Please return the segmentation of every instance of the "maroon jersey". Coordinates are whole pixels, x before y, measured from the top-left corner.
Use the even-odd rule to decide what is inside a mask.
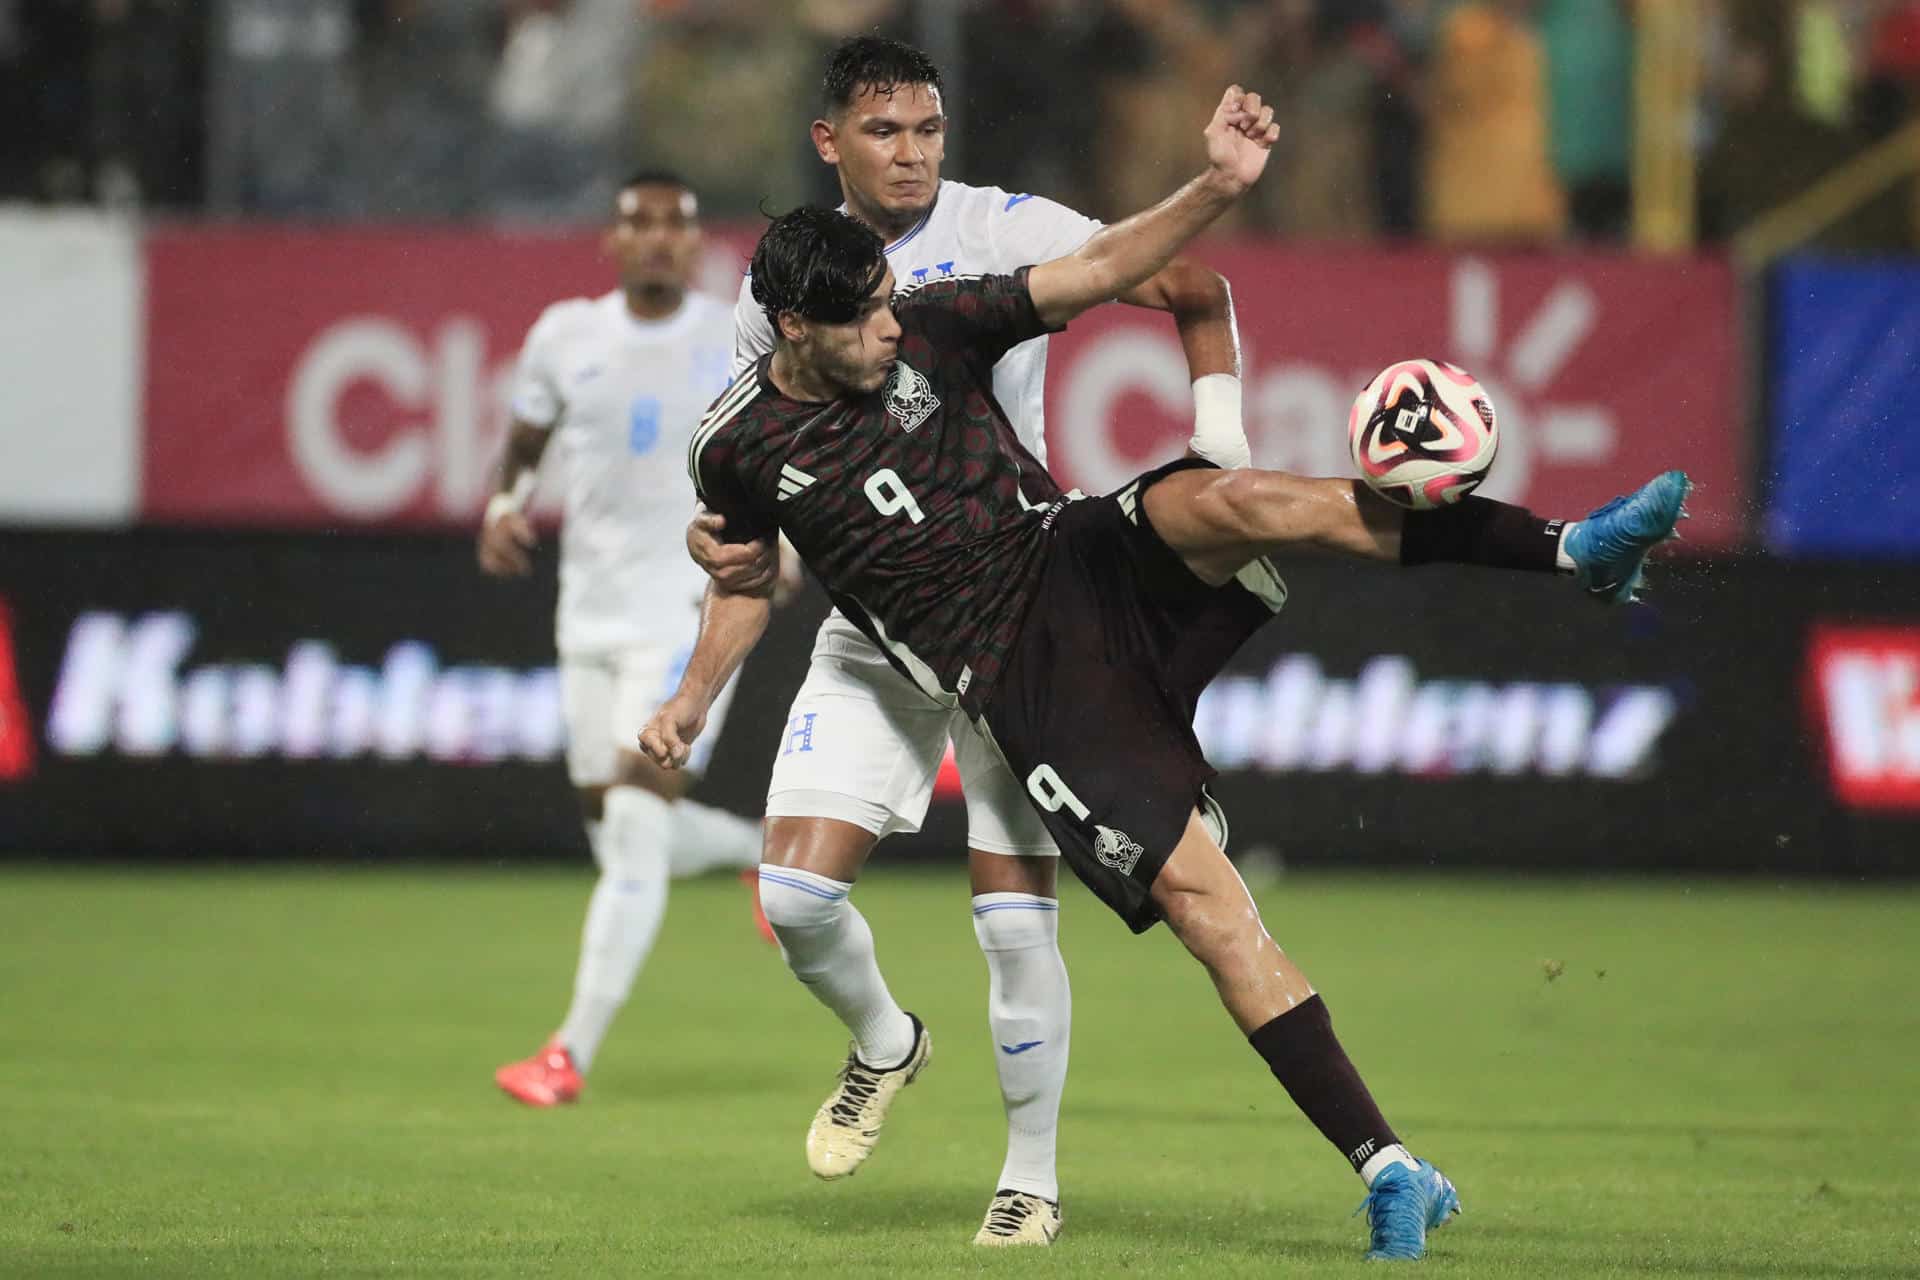
[[[842,611],[928,693],[978,714],[993,689],[1031,601],[1045,556],[1045,512],[1063,496],[1047,472],[1022,446],[992,392],[992,367],[1009,348],[1048,331],[1034,311],[1025,268],[1014,275],[944,278],[894,295],[893,305],[901,330],[898,362],[882,390],[826,403],[790,400],[773,386],[765,356],[716,402],[692,439],[689,467],[702,502],[726,517],[728,538],[743,540],[784,532]]]

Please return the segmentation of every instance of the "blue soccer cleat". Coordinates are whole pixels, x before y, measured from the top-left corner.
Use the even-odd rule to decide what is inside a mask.
[[[1423,1256],[1427,1231],[1438,1229],[1461,1210],[1459,1199],[1453,1184],[1430,1162],[1418,1159],[1415,1169],[1393,1163],[1377,1177],[1361,1207],[1367,1211],[1371,1237],[1367,1260],[1417,1260]]]
[[[1660,474],[1631,495],[1617,497],[1595,510],[1567,534],[1562,547],[1575,564],[1576,579],[1590,596],[1610,604],[1632,602],[1645,582],[1643,568],[1647,554],[1660,543],[1676,536],[1677,522],[1686,517],[1684,505],[1692,484],[1683,471],[1673,470]]]

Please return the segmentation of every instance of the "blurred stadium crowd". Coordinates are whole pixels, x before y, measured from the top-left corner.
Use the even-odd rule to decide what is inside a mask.
[[[1280,174],[1241,215],[1241,229],[1317,238],[1422,237],[1458,242],[1613,241],[1629,234],[1635,143],[1636,41],[1666,13],[1696,14],[1693,92],[1678,127],[1697,162],[1696,223],[1705,239],[1722,238],[1912,118],[1920,82],[1920,3],[1909,0],[1303,0],[0,0],[0,109],[14,126],[0,134],[0,197],[276,217],[577,220],[603,209],[608,175],[641,162],[681,168],[723,216],[834,194],[795,122],[809,118],[821,52],[847,33],[876,29],[921,43],[950,68],[956,172],[1051,195],[1105,217],[1139,207],[1191,164],[1196,99],[1233,77],[1272,88],[1286,123]],[[1915,200],[1898,190],[1824,232],[1824,247],[1894,251],[1915,246]]]

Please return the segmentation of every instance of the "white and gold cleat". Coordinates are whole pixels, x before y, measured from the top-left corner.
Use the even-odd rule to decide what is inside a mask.
[[[997,1191],[989,1207],[984,1223],[972,1241],[975,1246],[1001,1247],[1020,1246],[1048,1246],[1056,1239],[1063,1225],[1063,1215],[1059,1204],[1026,1192],[1003,1189]]]
[[[838,1084],[816,1113],[806,1136],[806,1154],[811,1171],[819,1178],[829,1180],[851,1176],[873,1151],[890,1108],[901,1089],[912,1083],[930,1059],[930,1034],[918,1018],[909,1013],[915,1034],[914,1047],[902,1065],[889,1069],[877,1069],[861,1061],[853,1048],[841,1070]]]

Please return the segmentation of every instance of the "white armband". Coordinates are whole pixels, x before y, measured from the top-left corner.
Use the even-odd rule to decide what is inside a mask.
[[[1244,431],[1242,416],[1242,389],[1240,379],[1233,374],[1217,373],[1202,376],[1192,382],[1195,413],[1193,434],[1189,446],[1193,453],[1229,470],[1251,466],[1251,450]]]
[[[534,470],[528,469],[520,472],[510,490],[497,492],[488,500],[483,517],[483,527],[488,526],[507,513],[520,514],[525,510],[537,482],[537,476]]]

